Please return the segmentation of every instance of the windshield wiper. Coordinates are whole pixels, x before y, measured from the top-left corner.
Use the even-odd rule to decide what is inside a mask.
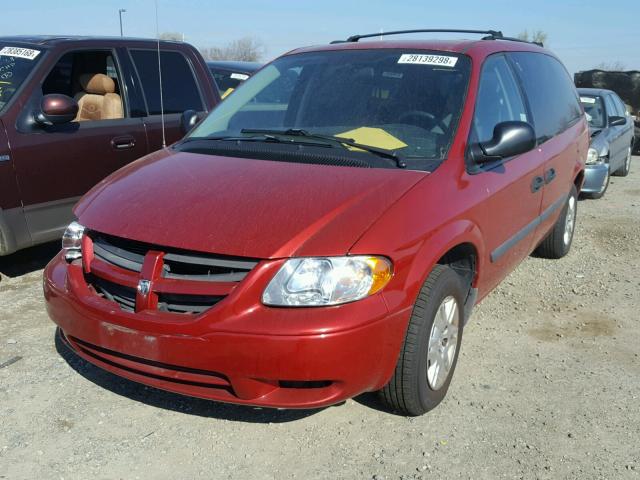
[[[191,137],[183,139],[179,144],[189,143],[199,141],[236,141],[259,142],[268,142],[292,144],[323,147],[327,147],[327,143],[307,142],[302,142],[298,140],[290,139],[292,140],[283,139],[270,134],[255,131],[254,133],[260,133],[260,135],[250,136],[219,136],[197,137]],[[243,129],[241,133],[253,133],[251,132],[245,132]]]
[[[278,135],[300,137],[323,140],[330,142],[335,145],[340,145],[346,148],[345,145],[360,149],[374,154],[386,158],[393,160],[398,168],[406,168],[406,163],[398,156],[391,151],[355,142],[353,139],[346,138],[309,132],[303,129],[298,129],[292,128],[287,130],[253,129],[242,129],[240,133],[253,134],[261,134],[271,136]]]

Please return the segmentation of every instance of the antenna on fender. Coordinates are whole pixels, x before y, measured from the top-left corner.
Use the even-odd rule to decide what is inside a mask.
[[[157,0],[155,0],[155,12],[156,28],[157,50],[158,65],[159,81],[160,105],[161,122],[162,136],[162,148],[166,148],[165,123],[164,115],[163,92],[162,75],[161,66],[160,43],[159,31],[158,12],[158,4]]]

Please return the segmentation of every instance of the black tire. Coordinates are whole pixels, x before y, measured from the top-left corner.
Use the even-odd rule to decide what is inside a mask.
[[[605,194],[608,188],[610,181],[610,172],[608,169],[607,174],[607,176],[605,180],[605,183],[602,190],[599,192],[594,193],[592,192],[582,194],[584,198],[593,199],[598,199],[602,198]]]
[[[624,165],[617,170],[617,171],[612,174],[615,176],[625,177],[629,174],[631,162],[632,150],[631,146],[630,145],[627,152],[627,157],[626,157]]]
[[[569,251],[572,243],[575,226],[575,222],[577,211],[577,188],[573,185],[560,215],[553,228],[536,249],[534,253],[540,257],[552,259],[558,259],[564,257]],[[565,232],[567,229],[567,220],[570,203],[573,202],[573,219],[568,237],[568,242],[565,236]]]
[[[459,275],[448,266],[436,265],[425,282],[416,300],[394,374],[389,382],[380,392],[381,399],[392,410],[411,416],[421,415],[435,408],[444,398],[449,387],[456,366],[462,338],[464,317],[463,310],[467,292]],[[428,363],[427,356],[430,338],[435,317],[442,303],[450,297],[455,300],[457,307],[457,318],[458,328],[456,346],[447,376],[443,384],[436,389],[431,388],[427,374]]]

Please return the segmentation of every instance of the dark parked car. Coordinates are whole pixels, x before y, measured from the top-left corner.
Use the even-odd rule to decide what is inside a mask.
[[[257,62],[235,61],[208,61],[207,65],[211,73],[218,88],[220,95],[224,97],[236,88],[241,83],[246,80],[257,70],[263,65]]]
[[[151,40],[77,37],[0,37],[0,255],[6,255],[22,248],[58,238],[72,217],[71,208],[81,196],[110,173],[162,146],[161,98],[159,84],[157,43]],[[181,138],[180,115],[185,110],[208,112],[220,100],[205,63],[198,51],[190,45],[177,42],[160,42],[166,143],[170,144]]]
[[[608,188],[610,175],[627,176],[631,166],[632,150],[634,142],[634,127],[633,120],[627,111],[625,106],[617,94],[613,91],[602,89],[578,88],[580,100],[588,120],[591,140],[586,162],[585,181],[582,191],[583,195],[592,198],[601,198]]]
[[[449,387],[472,308],[534,250],[546,258],[564,257],[571,247],[588,143],[587,123],[574,86],[563,64],[550,52],[533,44],[506,39],[497,31],[463,31],[483,35],[477,40],[358,41],[361,35],[340,43],[294,50],[261,69],[177,144],[118,171],[88,193],[75,208],[77,218],[63,236],[63,251],[45,268],[44,285],[47,309],[65,343],[87,361],[123,377],[171,391],[228,402],[287,408],[317,408],[377,389],[389,407],[409,415],[419,415],[439,405]]]

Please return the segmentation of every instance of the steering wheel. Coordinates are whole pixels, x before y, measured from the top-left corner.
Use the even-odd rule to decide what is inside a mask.
[[[407,123],[418,126],[430,131],[437,126],[445,133],[449,130],[449,127],[440,120],[436,119],[434,115],[428,112],[419,110],[412,110],[402,114],[397,120],[402,123]],[[410,122],[411,118],[418,121]]]

